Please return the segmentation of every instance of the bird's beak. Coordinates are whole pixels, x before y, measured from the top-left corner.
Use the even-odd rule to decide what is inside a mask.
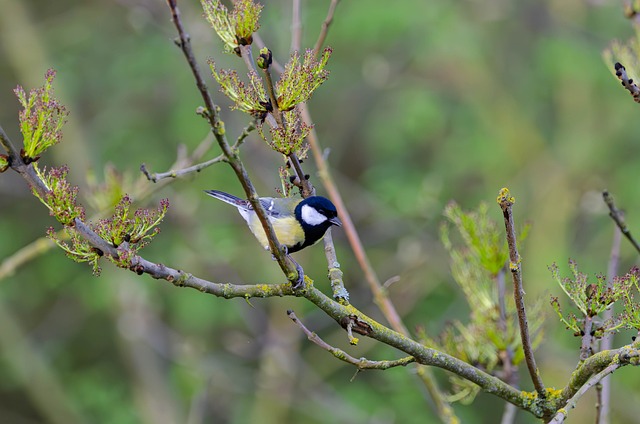
[[[329,220],[332,224],[337,226],[340,227],[342,226],[342,222],[341,221],[338,217],[334,217]]]

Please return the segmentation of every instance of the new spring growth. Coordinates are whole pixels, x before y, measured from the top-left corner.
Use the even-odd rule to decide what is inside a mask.
[[[300,119],[300,114],[297,108],[283,113],[284,120],[287,124],[283,127],[273,127],[269,129],[272,141],[268,143],[274,150],[286,156],[296,153],[301,153],[301,156],[304,156],[303,148],[305,139],[309,134],[313,126],[305,123]],[[261,128],[258,129],[263,138],[266,140]]]
[[[636,329],[640,328],[640,309],[634,299],[634,291],[638,292],[638,278],[640,271],[637,267],[633,267],[629,272],[622,276],[614,277],[612,281],[608,284],[606,277],[602,275],[596,275],[596,282],[590,282],[587,275],[579,271],[577,263],[571,260],[568,265],[573,277],[560,278],[558,266],[554,264],[549,268],[553,277],[583,317],[595,318],[617,301],[622,300],[624,304],[624,311],[610,320],[598,323],[597,327],[593,330],[596,337],[600,337],[605,334],[617,331],[621,328],[631,328]],[[551,304],[565,326],[577,336],[582,336],[582,319],[571,313],[564,314],[560,307],[560,303],[557,297],[551,297]]]
[[[265,47],[260,50],[260,54],[257,60],[257,66],[261,69],[267,69],[271,66],[272,62],[272,52],[267,48]]]
[[[20,128],[23,138],[23,148],[21,155],[26,164],[36,161],[46,149],[60,142],[62,137],[62,127],[66,121],[68,113],[64,106],[53,97],[53,89],[52,84],[56,74],[52,68],[45,73],[45,83],[43,87],[30,90],[28,96],[21,86],[17,86],[14,92],[23,108],[19,114]]]
[[[161,200],[160,205],[156,210],[142,209],[137,209],[131,216],[130,212],[132,201],[128,195],[125,195],[116,206],[114,214],[110,218],[100,220],[93,230],[101,237],[109,242],[116,248],[125,242],[129,243],[129,249],[135,252],[147,245],[152,238],[160,232],[158,225],[164,217],[167,211],[169,204],[167,199]]]
[[[319,61],[314,61],[312,50],[307,50],[302,61],[297,52],[292,55],[275,87],[275,94],[278,104],[278,109],[284,112],[293,110],[297,104],[308,101],[313,93],[328,77],[329,72],[324,69],[332,51],[330,48],[326,48]],[[217,70],[214,61],[209,61],[210,66],[213,76],[221,87],[221,91],[235,103],[233,108],[247,113],[263,121],[269,111],[273,110],[271,103],[268,99],[262,79],[252,70],[248,73],[249,85],[240,80],[236,71],[232,70]],[[272,59],[268,49],[262,49],[258,62],[260,67],[267,66]]]
[[[169,204],[167,199],[161,200],[159,206],[156,210],[138,209],[131,215],[131,198],[125,194],[116,206],[114,214],[110,218],[101,220],[96,224],[90,223],[90,228],[102,238],[118,249],[118,257],[105,255],[100,250],[95,248],[72,226],[64,227],[69,237],[69,243],[63,241],[51,227],[47,234],[70,258],[77,262],[87,262],[91,264],[95,275],[100,274],[99,259],[104,256],[119,267],[128,268],[134,255],[151,241],[160,231],[158,226],[166,214]]]
[[[252,44],[253,39],[252,34],[259,29],[259,17],[263,6],[250,0],[233,0],[234,7],[231,12],[218,0],[201,0],[202,7],[206,18],[224,43],[224,50],[227,52],[233,52],[240,56],[240,46],[248,45]]]
[[[64,166],[57,168],[46,169],[40,170],[34,163],[34,168],[44,183],[48,190],[43,199],[35,188],[31,187],[33,194],[50,210],[50,215],[55,217],[57,221],[64,225],[73,225],[73,221],[77,218],[84,219],[85,212],[83,207],[76,204],[78,192],[78,187],[70,184],[66,179],[68,168]]]
[[[267,113],[272,110],[270,101],[268,99],[262,81],[255,71],[250,71],[248,75],[249,79],[249,85],[240,80],[236,70],[221,70],[218,72],[213,61],[209,61],[212,74],[220,86],[221,91],[234,102],[233,108],[249,114],[260,121],[264,121]]]
[[[1,154],[0,155],[0,173],[1,173],[7,170],[10,164],[9,162],[9,158],[7,155]]]
[[[285,70],[276,84],[275,89],[276,96],[278,100],[278,108],[283,111],[287,111],[292,109],[297,105],[307,101],[318,87],[328,79],[329,72],[325,68],[326,65],[332,52],[332,48],[326,47],[323,51],[319,61],[314,60],[313,50],[307,50],[301,60],[298,52],[294,52],[285,67]]]

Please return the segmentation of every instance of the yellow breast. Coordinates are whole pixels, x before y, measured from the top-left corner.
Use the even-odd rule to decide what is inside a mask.
[[[276,219],[270,219],[279,242],[286,247],[291,247],[304,241],[304,232],[301,226],[295,218],[294,216]],[[269,248],[267,238],[261,223],[256,215],[252,214],[249,226],[254,235],[265,249]]]

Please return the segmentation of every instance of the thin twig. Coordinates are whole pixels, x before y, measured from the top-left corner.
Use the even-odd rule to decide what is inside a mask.
[[[506,340],[507,334],[506,309],[506,303],[505,270],[504,266],[495,277],[498,290],[499,319],[498,324],[499,328]],[[503,379],[512,386],[517,387],[518,376],[512,361],[513,359],[513,349],[507,345],[505,349],[500,352],[500,357],[504,374]],[[501,421],[501,424],[512,424],[515,419],[517,410],[513,404],[507,403],[506,402]]]
[[[139,167],[141,171],[149,181],[151,181],[155,183],[163,179],[168,178],[176,178],[200,171],[214,164],[226,161],[226,157],[222,154],[210,160],[189,167],[178,170],[173,170],[161,173],[155,173],[151,174],[147,169],[144,163]]]
[[[332,22],[336,7],[340,0],[332,0],[326,17],[322,24],[320,33],[313,49],[314,57],[318,55],[321,50],[327,36],[329,28]]]
[[[628,91],[633,98],[636,103],[640,103],[640,88],[634,83],[633,79],[630,79],[627,74],[626,69],[623,65],[618,62],[614,63],[614,68],[616,72],[616,75],[621,82],[622,86]]]
[[[323,349],[329,352],[338,359],[355,366],[360,370],[371,369],[384,370],[399,366],[405,366],[416,361],[412,356],[405,357],[397,360],[390,360],[374,361],[363,358],[356,358],[350,355],[346,352],[330,345],[323,340],[315,333],[310,331],[298,318],[292,310],[288,310],[287,314],[290,319],[300,327],[310,341],[314,343]]]
[[[287,124],[285,121],[281,111],[278,106],[278,100],[276,95],[273,81],[269,67],[263,69],[267,86],[267,92],[271,101],[272,107],[273,109],[271,113],[274,117],[279,127],[284,128]],[[315,191],[302,169],[300,161],[295,152],[293,152],[287,156],[297,176],[297,183],[302,189],[302,196],[305,198],[313,195]]]
[[[627,227],[622,213],[615,205],[613,198],[606,189],[603,193],[603,198],[610,211],[609,215],[614,221],[618,227],[625,236],[631,243],[636,250],[640,253],[640,246],[632,235],[630,231]]]
[[[201,171],[214,164],[222,162],[227,162],[227,158],[223,153],[213,159],[184,168],[177,170],[172,170],[161,173],[150,173],[147,169],[144,163],[141,165],[140,169],[147,179],[155,183],[166,178],[176,178]],[[235,144],[231,148],[232,151],[237,150],[241,145],[249,134],[256,128],[255,123],[252,122],[246,127],[238,138]]]
[[[568,415],[568,411],[576,407],[578,400],[592,387],[601,381],[605,377],[612,373],[621,366],[619,363],[613,363],[593,376],[583,385],[580,388],[566,404],[554,417],[548,424],[558,424],[564,422]]]
[[[511,272],[514,288],[514,296],[518,317],[522,345],[528,370],[539,398],[546,398],[546,392],[536,364],[530,339],[524,301],[524,292],[522,280],[521,265],[521,259],[518,251],[512,209],[515,200],[510,194],[508,189],[504,188],[500,191],[497,200],[503,212],[510,259],[509,268]]]
[[[583,361],[587,359],[592,353],[593,336],[592,332],[593,322],[593,318],[587,314],[584,321],[583,334],[581,339],[580,360]]]
[[[292,24],[291,29],[292,33],[291,38],[291,52],[299,52],[301,48],[302,30],[301,13],[300,0],[292,0]]]
[[[604,378],[596,388],[599,393],[597,424],[608,424],[609,419],[611,388],[611,383],[609,378]],[[612,288],[613,284],[613,280],[618,273],[622,235],[620,229],[616,226],[614,230],[613,238],[609,261],[607,269],[607,287]],[[600,350],[609,350],[612,348],[613,340],[612,334],[608,333],[603,336],[600,346]],[[612,320],[614,310],[612,306],[604,311],[603,318],[604,322]]]
[[[1,126],[0,127],[0,143],[8,154],[11,162],[20,160],[19,152]]]
[[[329,229],[324,236],[324,249],[328,264],[328,270],[329,278],[333,294],[333,298],[337,301],[347,305],[349,301],[349,294],[344,285],[343,280],[343,274],[340,268],[332,238],[331,229]]]
[[[176,0],[167,0],[172,15],[172,19],[179,35],[179,45],[195,78],[197,87],[205,104],[207,110],[206,115],[213,133],[222,151],[235,173],[243,188],[246,195],[258,217],[268,238],[270,250],[281,268],[290,281],[302,280],[302,278],[295,266],[287,260],[282,247],[278,241],[273,228],[260,201],[256,191],[243,164],[239,159],[237,152],[233,151],[226,139],[223,123],[218,112],[219,108],[215,105],[202,77],[190,43],[190,38],[184,30]]]

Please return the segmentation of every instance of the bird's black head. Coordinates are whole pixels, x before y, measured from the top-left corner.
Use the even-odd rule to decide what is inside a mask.
[[[329,228],[334,225],[341,226],[342,224],[338,217],[336,208],[330,200],[320,196],[312,196],[301,201],[295,208],[295,217],[303,228],[305,235],[305,239],[302,244],[291,249],[290,252],[297,251],[314,244],[321,239]]]

